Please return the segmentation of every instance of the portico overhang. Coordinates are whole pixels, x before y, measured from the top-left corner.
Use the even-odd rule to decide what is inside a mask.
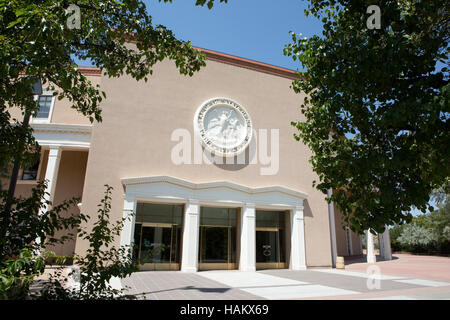
[[[256,188],[252,188],[242,185],[226,181],[220,181],[200,183],[194,183],[181,179],[168,176],[154,176],[150,177],[125,178],[121,180],[124,187],[127,198],[134,198],[138,200],[150,200],[158,202],[183,203],[190,199],[194,199],[205,205],[208,204],[232,206],[239,207],[247,203],[251,203],[258,207],[265,208],[287,209],[301,206],[308,195],[305,193],[280,186],[272,186]]]
[[[58,124],[48,123],[50,124],[38,123],[30,124],[33,129],[33,134],[40,146],[58,146],[66,149],[70,148],[81,149],[89,148],[90,144],[92,127],[91,125],[80,125]]]

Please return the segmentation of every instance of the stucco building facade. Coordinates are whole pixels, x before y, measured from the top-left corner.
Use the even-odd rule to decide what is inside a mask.
[[[27,195],[38,179],[47,179],[51,200],[55,203],[76,196],[82,201],[67,214],[79,214],[80,210],[94,218],[107,184],[113,187],[111,218],[117,219],[130,216],[117,243],[121,245],[135,244],[134,256],[144,262],[142,269],[193,271],[211,269],[236,269],[250,271],[265,268],[304,269],[310,267],[330,267],[334,264],[336,255],[360,255],[362,250],[359,236],[341,227],[339,213],[325,201],[325,195],[313,187],[311,182],[317,178],[308,160],[312,152],[302,143],[292,137],[296,130],[290,123],[303,117],[299,108],[305,95],[296,93],[289,87],[296,76],[294,71],[203,49],[207,56],[207,66],[191,77],[181,76],[172,62],[165,61],[157,65],[148,82],[138,82],[130,77],[108,78],[95,68],[80,68],[93,83],[99,83],[108,96],[101,104],[103,121],[93,124],[70,107],[69,101],[42,98],[42,114],[31,120],[35,136],[43,149],[40,164],[23,170],[15,193]],[[53,249],[61,254],[84,253],[88,246],[80,238]]]

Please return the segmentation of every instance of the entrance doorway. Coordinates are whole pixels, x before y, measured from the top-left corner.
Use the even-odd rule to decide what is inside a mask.
[[[237,219],[237,209],[221,208],[216,208],[202,207],[200,218],[200,244],[199,261],[198,270],[225,270],[236,269],[236,243],[237,235],[236,231]]]
[[[262,211],[256,210],[256,269],[263,269],[286,268],[286,238],[285,228],[286,222],[286,216],[284,212]]]
[[[139,261],[141,270],[180,270],[180,248],[181,234],[182,206],[152,204],[146,203],[138,203],[136,213],[136,221],[134,237],[135,241],[135,245],[133,257]]]

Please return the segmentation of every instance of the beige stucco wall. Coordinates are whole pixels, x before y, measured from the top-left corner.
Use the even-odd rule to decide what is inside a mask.
[[[342,214],[335,206],[335,216],[336,236],[337,256],[348,256],[347,241],[346,231],[343,227]],[[360,249],[360,236],[356,233],[350,230],[350,234],[352,242],[352,254],[357,255],[361,254]]]
[[[207,66],[191,78],[180,76],[172,62],[164,62],[157,65],[148,83],[136,81],[127,76],[116,79],[102,78],[102,87],[106,92],[107,98],[102,105],[104,122],[94,125],[83,194],[83,212],[93,216],[102,197],[105,182],[114,188],[111,215],[114,219],[122,217],[124,193],[120,178],[162,175],[167,175],[197,183],[224,180],[251,187],[260,187],[278,185],[307,193],[309,198],[305,202],[305,223],[307,266],[331,266],[331,254],[327,203],[324,200],[324,195],[312,187],[312,181],[317,178],[308,161],[310,152],[304,145],[293,138],[294,129],[289,123],[301,117],[299,107],[304,96],[296,94],[289,87],[292,80],[217,62],[208,61]],[[248,165],[240,168],[209,165],[174,165],[171,160],[171,150],[178,142],[171,141],[171,133],[178,128],[186,128],[193,134],[193,119],[195,111],[204,101],[217,97],[227,97],[241,104],[249,113],[255,129],[280,129],[280,165],[278,174],[264,176],[260,174],[261,165]],[[78,240],[76,247],[77,253],[83,253],[87,245]]]
[[[83,125],[87,125],[91,124],[88,118],[84,116],[79,112],[72,108],[72,103],[67,99],[57,100],[59,99],[55,98],[53,112],[51,116],[50,123],[62,124]],[[7,109],[10,113],[12,119],[23,120],[23,116],[20,109],[16,107]],[[101,82],[101,76],[96,76],[86,75],[87,79],[95,86]],[[43,89],[46,90],[47,87],[44,85]],[[31,119],[30,123],[33,123],[33,119]],[[57,88],[56,91],[61,90]]]

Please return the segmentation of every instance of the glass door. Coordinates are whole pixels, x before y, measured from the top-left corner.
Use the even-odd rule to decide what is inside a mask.
[[[199,265],[199,270],[228,269],[236,269],[236,209],[216,208],[201,208],[200,242]]]
[[[134,239],[135,245],[133,255],[134,259],[138,259],[140,270],[180,270],[180,261],[179,257],[181,237],[181,218],[182,206],[161,205],[142,203],[138,203],[135,228]]]
[[[284,223],[285,225],[284,216],[284,212],[256,211],[256,269],[282,268],[286,268],[285,255],[285,242]]]

